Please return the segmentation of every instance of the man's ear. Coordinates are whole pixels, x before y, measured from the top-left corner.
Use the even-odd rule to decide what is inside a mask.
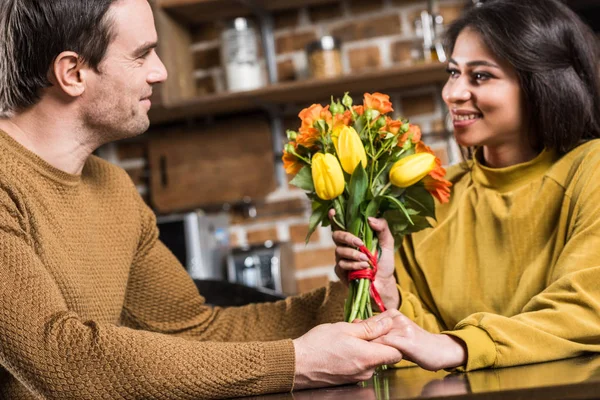
[[[86,84],[86,79],[89,72],[89,68],[86,63],[83,63],[77,53],[70,51],[64,51],[57,56],[53,64],[51,74],[51,80],[55,81],[54,83],[61,88],[66,95],[73,97],[81,96],[85,90]]]

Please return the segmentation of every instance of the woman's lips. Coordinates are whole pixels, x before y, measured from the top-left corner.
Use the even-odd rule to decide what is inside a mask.
[[[453,115],[453,124],[455,128],[464,128],[473,124],[480,120],[482,117],[482,115],[478,113],[457,113]]]

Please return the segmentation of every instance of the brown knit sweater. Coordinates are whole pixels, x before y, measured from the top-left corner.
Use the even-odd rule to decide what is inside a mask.
[[[181,265],[159,240],[154,215],[140,198],[125,172],[94,156],[89,158],[80,176],[70,175],[54,168],[0,130],[0,399],[192,399],[229,397],[291,390],[294,376],[294,350],[292,340],[319,323],[341,320],[344,289],[338,284],[280,302],[225,309],[208,307]]]

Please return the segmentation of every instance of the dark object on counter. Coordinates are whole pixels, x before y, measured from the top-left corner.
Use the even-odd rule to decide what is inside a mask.
[[[224,281],[214,280],[193,280],[201,295],[205,297],[206,303],[215,306],[227,307],[236,306],[241,306],[252,303],[257,303],[272,302],[284,299],[284,296],[273,291],[269,290],[249,287],[241,284]]]

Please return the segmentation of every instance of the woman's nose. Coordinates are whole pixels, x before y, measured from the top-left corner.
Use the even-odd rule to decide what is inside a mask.
[[[470,100],[472,95],[469,87],[464,82],[461,78],[459,78],[453,81],[449,81],[445,86],[443,96],[445,101],[448,103],[464,102]]]

